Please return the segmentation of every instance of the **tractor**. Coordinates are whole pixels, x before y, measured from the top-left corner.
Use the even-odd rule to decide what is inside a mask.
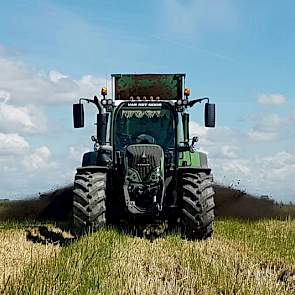
[[[79,103],[73,104],[73,114],[74,128],[84,127],[84,114],[83,101],[94,104],[97,109],[96,135],[91,137],[94,144],[94,150],[83,154],[82,167],[78,168],[75,176],[73,196],[73,222],[75,227],[96,229],[109,225],[127,223],[151,223],[164,222],[172,227],[177,226],[181,229],[182,236],[187,239],[207,239],[213,234],[214,210],[214,199],[213,178],[208,163],[206,154],[195,149],[194,145],[198,138],[189,136],[189,115],[188,110],[196,104],[205,101],[204,115],[206,127],[215,127],[215,104],[210,103],[208,98],[189,99],[190,89],[185,87],[185,74],[113,74],[111,78],[112,88],[112,98],[107,97],[107,87],[101,88],[101,98],[80,98]]]

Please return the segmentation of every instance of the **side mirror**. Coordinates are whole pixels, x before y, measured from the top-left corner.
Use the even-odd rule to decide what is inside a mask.
[[[184,142],[189,142],[189,114],[187,113],[183,113],[182,116],[183,127],[184,137]]]
[[[79,103],[77,104],[73,104],[73,114],[74,128],[79,128],[84,127],[84,113],[83,104]]]
[[[215,104],[206,103],[205,106],[205,127],[215,127]]]

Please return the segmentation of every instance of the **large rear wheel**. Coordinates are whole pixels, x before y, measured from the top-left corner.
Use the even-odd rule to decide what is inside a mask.
[[[75,227],[80,228],[96,229],[105,226],[107,221],[106,218],[106,172],[100,172],[85,168],[80,168],[76,174],[75,179],[74,185],[73,208],[73,222]]]
[[[182,205],[181,219],[182,227],[182,235],[186,238],[192,240],[209,238],[213,232],[214,210],[214,200],[213,179],[212,175],[208,175],[202,172],[203,173],[184,173],[182,176],[182,194],[183,192]]]

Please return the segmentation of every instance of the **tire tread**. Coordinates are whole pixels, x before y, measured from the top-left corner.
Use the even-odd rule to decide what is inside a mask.
[[[73,222],[75,227],[79,228],[96,229],[106,225],[106,173],[102,172],[98,172],[88,171],[83,169],[83,170],[78,171],[75,177],[73,196]]]
[[[214,201],[213,176],[202,172],[194,174],[192,173],[183,173],[182,178],[182,235],[189,240],[197,240],[209,238],[213,232],[214,210],[215,206]]]

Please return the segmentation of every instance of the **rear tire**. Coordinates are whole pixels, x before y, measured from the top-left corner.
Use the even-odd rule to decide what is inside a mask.
[[[84,169],[79,169],[75,177],[73,196],[73,220],[74,226],[81,229],[86,229],[85,228],[93,230],[105,226],[107,221],[106,218],[106,173],[102,172],[94,172],[90,170],[83,168]]]
[[[183,195],[182,200],[182,210],[181,214],[182,234],[184,238],[191,240],[207,239],[211,236],[213,232],[214,210],[214,200],[213,179],[212,175],[208,175],[205,173],[184,173],[182,176],[182,191]]]

